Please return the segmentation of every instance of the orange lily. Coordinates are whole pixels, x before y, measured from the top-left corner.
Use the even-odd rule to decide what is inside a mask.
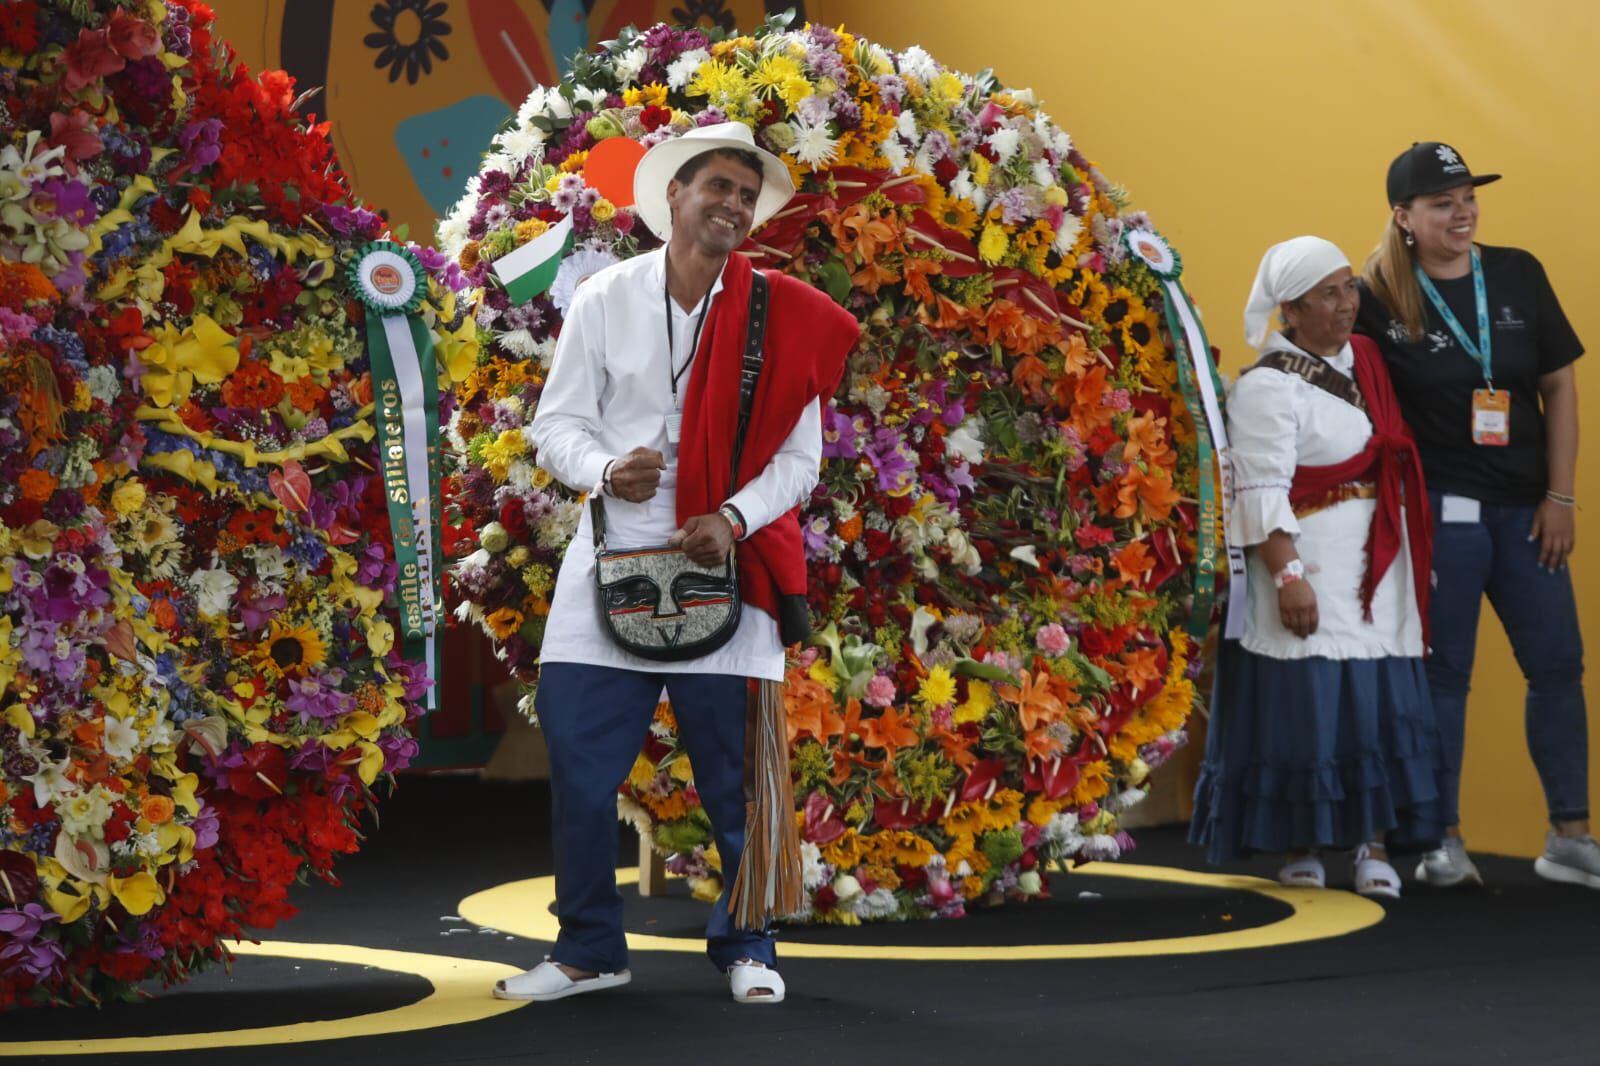
[[[784,698],[787,722],[788,739],[791,746],[803,732],[824,743],[840,733],[844,723],[843,718],[837,713],[835,697],[823,684],[792,671],[784,690]]]
[[[997,685],[995,691],[1004,698],[1017,704],[1019,716],[1023,729],[1030,732],[1041,724],[1047,724],[1060,718],[1065,712],[1065,707],[1051,685],[1051,675],[1046,671],[1040,671],[1036,676],[1023,672],[1021,687],[1010,685]]]
[[[915,719],[909,714],[902,714],[895,706],[890,706],[877,718],[868,720],[865,724],[864,740],[867,746],[881,748],[886,752],[886,762],[892,761],[897,750],[902,747],[914,747],[920,738],[912,723]]]

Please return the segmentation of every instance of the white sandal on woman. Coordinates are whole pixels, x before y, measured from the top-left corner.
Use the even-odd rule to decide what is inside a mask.
[[[1309,888],[1325,888],[1325,869],[1318,855],[1312,854],[1287,862],[1278,873],[1278,882],[1287,886]]]
[[[1400,878],[1394,867],[1385,860],[1371,857],[1369,846],[1363,843],[1356,851],[1354,858],[1354,882],[1356,892],[1362,896],[1398,899],[1400,895]]]
[[[772,1004],[781,1003],[785,995],[785,984],[778,971],[753,960],[743,959],[729,967],[728,972],[733,999],[740,1004]]]

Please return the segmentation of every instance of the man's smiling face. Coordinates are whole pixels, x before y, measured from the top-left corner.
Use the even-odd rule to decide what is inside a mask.
[[[687,184],[674,180],[668,183],[667,198],[673,217],[673,244],[681,241],[693,244],[709,255],[725,256],[741,245],[749,234],[761,188],[762,174],[737,159],[713,153]]]

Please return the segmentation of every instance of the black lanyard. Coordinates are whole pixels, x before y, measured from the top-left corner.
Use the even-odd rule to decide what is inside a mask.
[[[695,327],[689,355],[682,368],[676,368],[673,347],[673,313],[669,287],[666,280],[666,264],[664,258],[664,294],[669,362],[668,368],[674,408],[677,408],[678,383],[683,374],[687,371],[696,355],[712,294],[710,289],[702,301]]]

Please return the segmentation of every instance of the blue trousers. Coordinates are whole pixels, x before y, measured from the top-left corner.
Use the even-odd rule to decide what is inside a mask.
[[[744,957],[774,966],[776,950],[770,933],[735,929],[728,913],[729,890],[743,851],[746,811],[743,777],[748,679],[733,675],[658,673],[558,662],[542,666],[535,705],[550,753],[559,936],[550,958],[556,962],[589,971],[612,972],[627,968],[628,952],[623,926],[623,900],[616,886],[617,842],[617,792],[642,749],[662,688],[666,688],[694,774],[695,789],[712,824],[726,886],[707,923],[707,955],[721,971]]]
[[[1444,753],[1451,768],[1450,786],[1458,793],[1464,747],[1466,703],[1474,660],[1481,603],[1486,594],[1502,624],[1527,685],[1524,715],[1528,747],[1540,777],[1552,822],[1588,818],[1587,721],[1582,682],[1582,644],[1570,570],[1547,571],[1538,564],[1539,543],[1529,541],[1535,507],[1482,504],[1479,522],[1440,522],[1441,494],[1430,493],[1435,518],[1433,566],[1436,578],[1430,605],[1431,651],[1426,667]]]

